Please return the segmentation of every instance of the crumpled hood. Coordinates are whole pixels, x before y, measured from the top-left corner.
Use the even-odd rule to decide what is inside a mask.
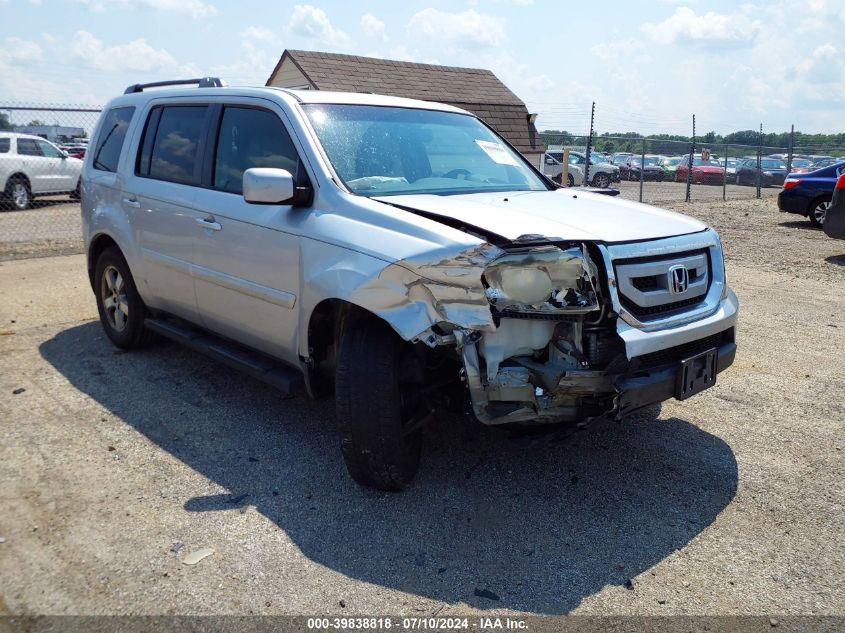
[[[456,195],[415,194],[374,197],[378,201],[432,215],[455,220],[513,241],[524,236],[536,235],[551,241],[586,240],[608,242],[620,242],[656,239],[698,232],[706,229],[707,225],[688,216],[611,196],[572,189],[560,189],[552,191],[487,193]]]

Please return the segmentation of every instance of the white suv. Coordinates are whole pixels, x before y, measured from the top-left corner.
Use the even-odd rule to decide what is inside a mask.
[[[78,159],[69,157],[67,153],[41,137],[23,134],[0,132],[0,190],[7,202],[0,202],[0,209],[10,206],[18,210],[28,209],[34,196],[64,194],[70,194],[73,198],[79,195],[80,178],[83,162]]]
[[[737,300],[726,284],[721,244],[715,231],[687,216],[599,194],[556,187],[474,115],[447,105],[367,94],[220,87],[220,80],[204,79],[198,88],[154,90],[136,84],[106,106],[84,162],[82,209],[90,279],[106,334],[119,348],[137,347],[159,333],[288,391],[301,379],[312,398],[334,393],[341,449],[350,473],[359,483],[394,490],[408,484],[419,466],[422,428],[440,408],[467,409],[485,425],[575,425],[600,416],[618,416],[673,397],[684,399],[708,387],[734,359]]]

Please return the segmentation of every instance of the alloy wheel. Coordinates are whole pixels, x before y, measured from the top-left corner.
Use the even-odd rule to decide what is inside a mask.
[[[12,199],[16,208],[21,209],[27,209],[29,202],[29,193],[25,183],[17,182],[12,185]]]
[[[813,216],[815,220],[818,225],[823,225],[825,220],[827,211],[831,207],[832,203],[831,201],[822,201],[816,205],[812,211]]]
[[[115,266],[109,266],[104,270],[101,285],[101,296],[106,316],[110,326],[117,332],[123,331],[126,327],[129,315],[128,301],[124,279]]]

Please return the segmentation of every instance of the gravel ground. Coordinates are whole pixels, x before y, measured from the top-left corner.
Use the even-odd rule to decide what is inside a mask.
[[[778,213],[770,200],[675,206],[712,223],[725,238],[729,279],[742,303],[738,359],[712,389],[684,402],[672,401],[620,424],[602,423],[557,443],[518,444],[499,433],[444,416],[428,433],[421,475],[407,492],[388,495],[358,488],[346,477],[333,427],[333,403],[279,398],[274,391],[188,351],[166,344],[128,355],[111,348],[100,330],[81,255],[0,262],[0,414],[3,436],[0,453],[0,614],[121,613],[466,614],[484,612],[663,615],[676,614],[842,614],[845,601],[845,439],[842,393],[845,386],[845,243],[831,240],[799,218]],[[194,566],[183,562],[202,547],[215,551]]]

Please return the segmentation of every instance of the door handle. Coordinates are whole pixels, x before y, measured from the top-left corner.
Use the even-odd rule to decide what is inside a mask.
[[[221,224],[217,222],[212,218],[197,218],[196,223],[200,226],[204,228],[216,231],[220,231],[222,228]]]
[[[133,208],[140,208],[141,206],[140,202],[137,199],[133,198],[123,198],[123,203],[127,206]]]

